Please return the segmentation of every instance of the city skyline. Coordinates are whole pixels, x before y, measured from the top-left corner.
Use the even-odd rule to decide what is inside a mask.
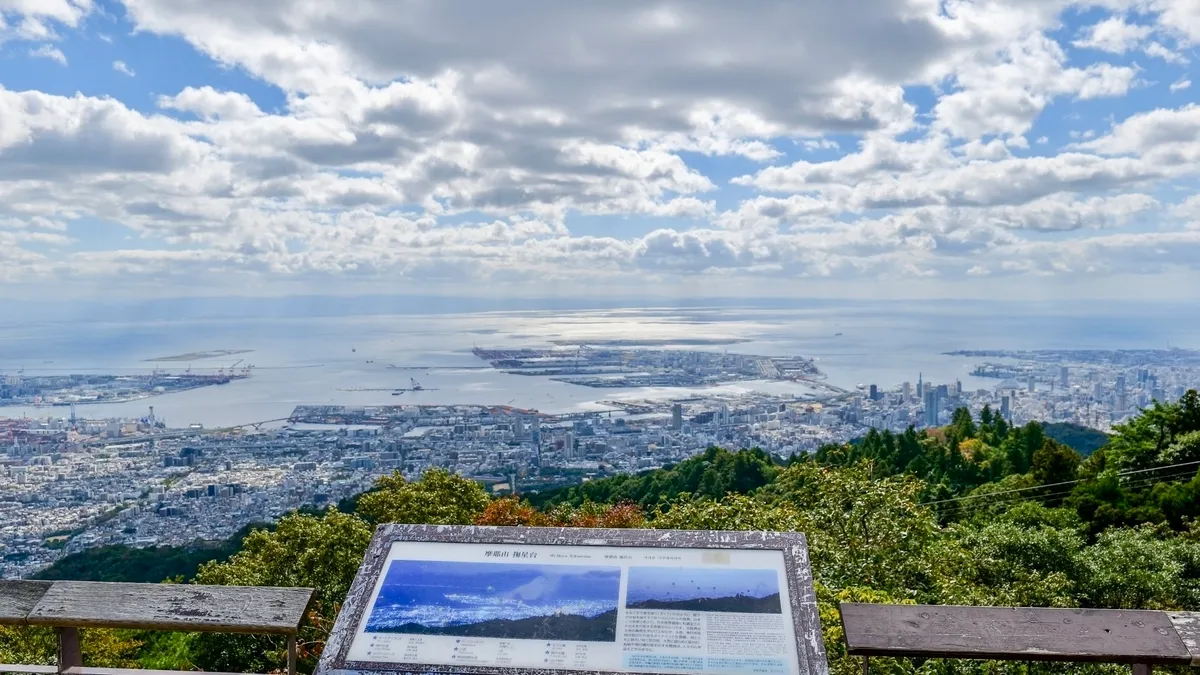
[[[179,0],[62,0],[2,6],[0,104],[11,131],[0,137],[0,295],[10,299],[86,298],[242,294],[378,293],[381,289],[481,296],[735,296],[1100,298],[1156,296],[1188,301],[1200,253],[1195,173],[1200,116],[1191,96],[1200,23],[1181,0],[1027,3],[871,0],[864,6],[815,3],[504,3],[359,3],[355,12],[317,11],[295,0],[197,5]]]

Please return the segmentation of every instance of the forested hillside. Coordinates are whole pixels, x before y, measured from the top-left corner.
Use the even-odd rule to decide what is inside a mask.
[[[529,498],[492,499],[474,482],[433,469],[417,482],[387,475],[346,510],[289,514],[274,529],[249,532],[232,558],[203,564],[191,581],[210,584],[305,585],[319,589],[310,623],[302,630],[301,664],[310,671],[357,568],[374,524],[383,522],[600,527],[799,530],[808,534],[825,639],[834,673],[858,673],[859,664],[845,656],[835,604],[842,600],[1035,606],[1200,609],[1200,477],[1200,397],[1192,390],[1176,404],[1158,404],[1115,430],[1110,441],[1086,458],[1036,423],[1013,428],[987,408],[977,417],[959,409],[947,427],[930,431],[872,432],[855,444],[825,446],[812,455],[780,460],[756,450],[729,451],[715,448],[675,466],[638,475],[608,478]],[[246,636],[179,636],[88,630],[84,646],[89,663],[268,673],[284,664],[284,642],[278,638]],[[54,662],[52,635],[37,629],[0,627],[0,662]],[[872,659],[872,669],[888,672],[1030,672],[1026,665],[963,661],[879,659]],[[1038,672],[1124,672],[1117,666],[1041,665]]]
[[[155,583],[179,577],[186,579],[193,578],[200,566],[206,562],[226,560],[240,549],[242,540],[254,529],[271,529],[267,524],[247,525],[227,540],[215,542],[198,542],[190,546],[139,548],[116,545],[99,547],[66,556],[34,576],[35,579],[149,583]]]

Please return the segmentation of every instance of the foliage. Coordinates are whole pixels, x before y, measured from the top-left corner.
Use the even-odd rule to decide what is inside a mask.
[[[0,625],[0,663],[43,665],[55,665],[57,656],[57,637],[54,629],[41,627]],[[143,643],[131,637],[129,632],[97,629],[82,629],[80,633],[80,645],[84,664],[91,667],[124,668],[137,666],[136,656]]]
[[[192,578],[203,563],[227,559],[236,552],[245,532],[214,544],[201,543],[186,547],[172,547],[132,548],[121,545],[112,545],[87,550],[66,556],[35,575],[35,579],[149,583],[155,583],[177,576]]]
[[[398,470],[377,480],[376,490],[363,495],[357,502],[357,513],[373,522],[380,523],[471,524],[488,506],[489,496],[477,482],[440,469],[430,469],[417,481],[408,482]]]
[[[475,520],[476,525],[510,526],[628,528],[644,526],[646,517],[641,508],[633,504],[604,505],[586,501],[580,508],[565,503],[554,507],[548,512],[539,511],[527,502],[515,497],[502,497],[491,502]]]
[[[1034,481],[1040,485],[1055,485],[1065,483],[1074,479],[1082,458],[1076,451],[1047,437],[1041,447],[1033,455],[1031,459],[1031,470]]]
[[[360,518],[331,509],[320,517],[297,513],[285,517],[273,532],[255,531],[244,539],[242,550],[226,562],[205,564],[199,571],[195,581],[203,584],[312,587],[317,590],[308,621],[298,639],[300,660],[308,672],[314,667],[329,629],[360,565],[372,531]],[[278,636],[202,634],[194,639],[192,654],[195,665],[205,670],[229,672],[266,672],[286,665],[286,641]]]
[[[1108,435],[1101,431],[1073,423],[1058,422],[1042,424],[1045,435],[1055,441],[1074,449],[1083,457],[1087,457],[1108,443],[1110,439]]]
[[[768,453],[756,449],[733,452],[720,448],[711,447],[701,454],[683,461],[674,466],[633,475],[619,475],[587,482],[571,487],[528,497],[532,504],[542,509],[563,503],[579,507],[587,502],[607,503],[633,503],[647,509],[652,509],[683,494],[714,498],[733,493],[746,494],[772,481],[778,470]]]
[[[924,484],[908,475],[872,479],[873,469],[868,462],[837,470],[806,463],[791,466],[758,495],[767,503],[796,510],[799,514],[799,527],[784,527],[807,532],[810,538],[812,560],[822,579],[836,587],[853,585],[880,588],[911,588],[927,579],[935,563],[922,553],[927,549],[937,530],[937,523],[932,511],[918,503]]]

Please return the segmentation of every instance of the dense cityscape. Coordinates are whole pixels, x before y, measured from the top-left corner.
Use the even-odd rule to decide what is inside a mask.
[[[226,538],[248,523],[269,521],[304,505],[324,507],[367,490],[378,476],[396,470],[414,478],[430,467],[443,467],[480,481],[494,494],[535,491],[618,473],[636,472],[678,462],[711,447],[758,447],[781,458],[860,437],[871,428],[896,431],[945,425],[954,409],[990,407],[1011,422],[1067,422],[1106,431],[1153,402],[1173,399],[1200,382],[1200,351],[964,352],[958,354],[980,360],[973,375],[997,380],[992,388],[968,389],[959,382],[929,382],[920,374],[898,385],[863,384],[848,391],[826,383],[812,361],[800,357],[774,358],[713,352],[626,348],[617,350],[564,347],[553,350],[475,351],[497,369],[520,370],[532,377],[562,377],[582,386],[612,386],[592,378],[646,379],[673,385],[788,380],[810,384],[809,394],[699,392],[673,398],[600,400],[594,409],[553,415],[504,405],[297,406],[287,420],[218,429],[176,427],[156,417],[152,406],[138,419],[91,419],[78,408],[51,407],[43,418],[0,418],[0,577],[28,576],[66,554],[105,544],[176,545]],[[70,400],[112,379],[8,376],[3,379],[7,391],[26,392],[52,386],[57,400]]]

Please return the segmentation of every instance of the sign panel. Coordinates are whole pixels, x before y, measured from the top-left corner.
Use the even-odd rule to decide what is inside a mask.
[[[325,650],[317,673],[382,672],[525,673],[531,671],[605,673],[670,673],[708,675],[818,675],[826,673],[803,537],[794,533],[737,533],[472,527],[384,526],[378,531]]]

